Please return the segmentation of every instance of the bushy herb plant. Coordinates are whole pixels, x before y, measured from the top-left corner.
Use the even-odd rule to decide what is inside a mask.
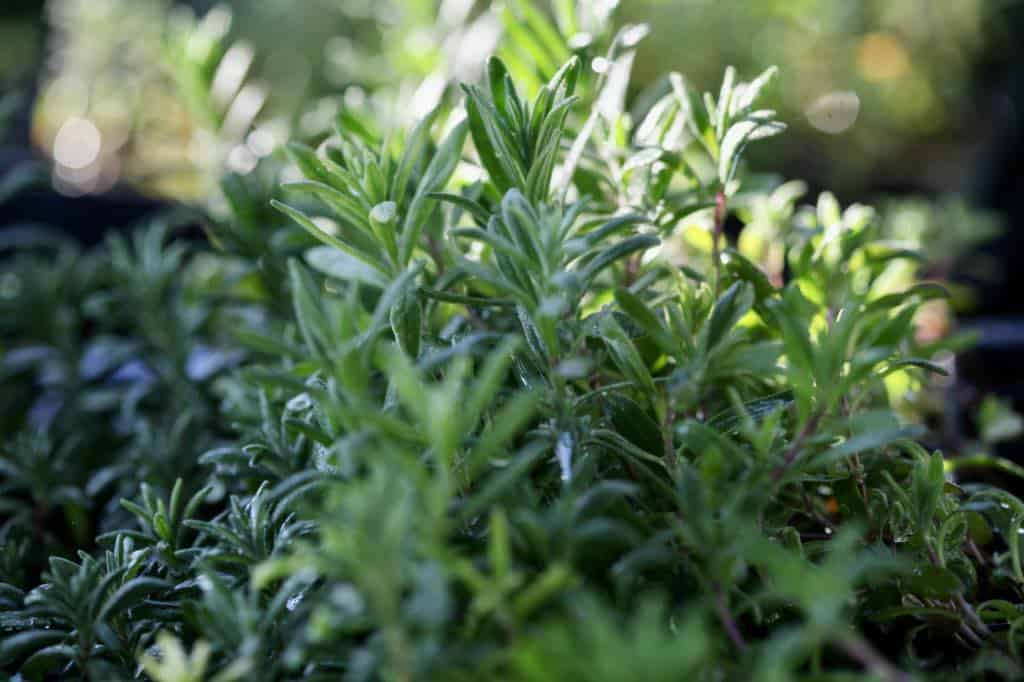
[[[1024,503],[998,487],[956,484],[910,399],[939,374],[950,342],[915,334],[915,313],[946,292],[937,283],[911,281],[923,256],[887,235],[884,222],[864,205],[842,208],[831,194],[800,206],[801,188],[749,173],[740,161],[747,146],[785,127],[760,103],[775,71],[744,82],[730,69],[717,95],[699,95],[676,73],[636,103],[626,97],[633,50],[647,29],[630,25],[611,37],[594,73],[578,54],[526,91],[495,58],[483,78],[407,132],[380,132],[358,112],[344,111],[333,136],[287,150],[300,179],[269,190],[255,178],[228,178],[223,188],[232,216],[205,220],[217,252],[175,240],[161,222],[90,253],[31,234],[9,236],[0,285],[3,388],[0,666],[19,679],[157,680],[671,680],[1014,679],[1021,675]],[[537,57],[561,37],[530,14]]]

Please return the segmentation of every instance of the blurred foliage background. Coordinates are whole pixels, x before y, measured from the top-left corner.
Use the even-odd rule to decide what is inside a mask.
[[[1011,58],[1009,14],[1017,3],[1004,0],[759,0],[739,3],[710,0],[638,0],[623,4],[624,14],[659,26],[642,48],[638,63],[639,74],[656,73],[661,63],[684,64],[686,73],[703,87],[715,81],[724,64],[734,64],[742,73],[776,63],[781,68],[777,105],[792,128],[786,137],[761,153],[773,155],[815,182],[859,194],[875,189],[944,191],[959,190],[972,169],[979,133],[992,124],[1002,103],[981,81],[1000,70],[996,63]]]
[[[146,193],[188,199],[205,196],[224,166],[244,173],[291,133],[315,135],[345,103],[364,105],[367,94],[392,100],[374,103],[383,119],[407,119],[429,107],[454,78],[471,79],[504,30],[518,3],[474,0],[234,0],[227,2],[142,0],[6,0],[0,10],[0,82],[36,92],[30,133],[34,146],[56,160],[54,180],[59,190],[72,194],[103,192],[123,180]],[[1011,30],[1018,0],[750,0],[596,0],[586,4],[595,16],[617,11],[621,21],[648,22],[655,28],[637,55],[635,87],[658,87],[651,79],[668,69],[681,71],[701,89],[713,86],[728,63],[748,75],[778,64],[781,76],[772,96],[790,131],[757,152],[794,177],[806,178],[812,188],[831,187],[850,200],[879,193],[967,191],[993,147],[992,139],[1014,114],[1009,84],[1014,67]],[[576,44],[585,46],[593,37],[580,25]]]

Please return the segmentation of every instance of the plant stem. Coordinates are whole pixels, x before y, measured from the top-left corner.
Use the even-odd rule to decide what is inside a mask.
[[[428,251],[438,270],[437,277],[443,275],[446,269],[444,261],[443,250],[439,242],[435,239],[433,235],[428,235],[427,238]]]
[[[676,415],[672,402],[670,391],[666,388],[665,392],[666,402],[666,412],[662,430],[664,454],[666,462],[666,466],[670,466],[674,476],[677,475],[676,468],[677,462],[673,434],[674,423]]]
[[[712,590],[715,596],[714,603],[715,610],[728,636],[738,650],[743,651],[747,650],[747,645],[740,631],[736,622],[728,608],[726,598],[718,582],[712,582]]]
[[[714,279],[714,291],[717,298],[720,287],[721,250],[720,241],[724,232],[724,225],[726,214],[726,198],[724,192],[720,190],[716,194],[715,198],[714,225],[712,239],[712,260]]]
[[[878,675],[891,682],[909,682],[911,677],[884,658],[869,642],[859,635],[855,634],[850,634],[837,642],[847,655],[859,663],[871,673]]]
[[[808,419],[804,427],[794,440],[785,454],[781,463],[772,471],[772,480],[777,483],[786,473],[799,455],[806,441],[813,433],[816,429],[821,417],[821,413],[817,413]]]
[[[640,266],[641,254],[637,253],[627,259],[625,269],[623,286],[626,288],[630,287],[635,282]]]
[[[981,552],[977,545],[972,539],[968,538],[966,542],[968,549],[977,560],[980,566],[984,566],[988,563],[985,557]]]
[[[964,597],[962,593],[958,592],[955,597],[955,601],[959,611],[964,615],[966,622],[964,626],[973,637],[978,638],[975,630],[986,638],[992,635],[988,627]],[[931,563],[936,566],[945,567],[944,562],[941,562],[937,553],[931,544],[927,544],[927,550]],[[982,643],[979,637],[979,643]]]

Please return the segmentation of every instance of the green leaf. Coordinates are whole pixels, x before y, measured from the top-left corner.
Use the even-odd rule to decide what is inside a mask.
[[[290,217],[308,232],[326,245],[333,247],[347,254],[352,258],[362,262],[367,267],[377,271],[383,276],[387,276],[388,270],[386,266],[375,258],[370,257],[320,229],[307,215],[300,211],[276,200],[271,200],[271,205]]]
[[[730,114],[733,94],[736,77],[736,71],[734,67],[728,66],[725,71],[718,98],[715,104],[715,114],[717,115],[716,126],[716,135],[718,139],[722,139],[725,134],[726,128],[730,123]],[[709,113],[712,107],[709,107]]]
[[[304,176],[308,178],[328,185],[332,185],[332,179],[313,149],[303,144],[296,142],[292,142],[284,147],[290,159],[297,165]]]
[[[777,67],[773,66],[767,69],[752,81],[737,88],[731,103],[731,111],[733,116],[743,113],[752,108],[765,89],[774,81],[777,76],[779,71]]]
[[[362,336],[363,340],[367,342],[388,325],[395,305],[406,297],[416,297],[416,281],[424,266],[422,261],[414,264],[389,284],[378,301],[369,327]],[[412,324],[413,320],[407,317],[402,324]],[[371,345],[367,343],[365,347],[368,351]],[[406,330],[403,334],[410,333]]]
[[[630,227],[647,222],[646,218],[639,214],[624,214],[600,223],[598,227],[584,232],[579,236],[569,241],[566,246],[572,250],[582,252],[599,244],[607,238]]]
[[[509,5],[518,17],[522,18],[538,41],[555,63],[565,61],[569,56],[564,40],[550,21],[541,11],[537,9],[531,0],[511,0]]]
[[[433,192],[428,195],[432,198],[451,203],[469,213],[479,225],[485,225],[489,222],[490,214],[477,202],[463,196],[449,193],[439,192]]]
[[[951,298],[951,294],[945,286],[936,282],[921,282],[912,286],[903,292],[882,296],[868,303],[868,311],[891,309],[912,301],[923,301],[939,299],[947,300]]]
[[[9,666],[15,661],[53,644],[61,642],[68,637],[68,633],[60,630],[48,630],[38,629],[25,631],[10,635],[5,635],[0,644],[0,665]]]
[[[387,195],[395,201],[400,201],[404,196],[408,185],[416,168],[422,163],[430,141],[430,129],[436,119],[440,109],[436,108],[421,120],[417,124],[405,142],[402,157],[392,178],[392,182]]]
[[[910,493],[916,509],[918,527],[922,533],[930,534],[930,528],[940,499],[943,493],[945,481],[943,459],[941,453],[935,453],[916,464],[912,475]]]
[[[657,393],[653,380],[647,367],[643,362],[632,341],[626,334],[612,315],[606,315],[601,318],[600,327],[603,342],[609,350],[616,365],[626,378],[634,383],[642,390],[649,400],[653,400]]]
[[[288,192],[315,197],[332,209],[340,220],[339,234],[342,240],[364,253],[376,257],[380,256],[379,245],[374,237],[365,207],[353,196],[321,182],[310,181],[283,183],[282,188]]]
[[[23,673],[30,678],[34,678],[41,674],[52,671],[59,661],[71,661],[76,659],[80,654],[79,646],[67,644],[55,644],[35,651],[25,662],[22,668]]]
[[[525,188],[526,180],[516,162],[516,157],[507,134],[497,120],[493,107],[484,100],[478,88],[462,85],[467,97],[466,104],[469,130],[478,154],[490,180],[502,195],[514,187]]]
[[[301,333],[310,351],[321,352],[328,347],[330,338],[327,319],[318,304],[319,290],[313,282],[307,272],[301,268],[295,259],[291,259],[288,263],[291,282],[293,309]]]
[[[706,328],[705,343],[704,348],[709,352],[715,348],[736,325],[739,321],[753,307],[754,293],[751,286],[738,282],[731,285],[715,304]]]
[[[424,173],[416,189],[416,193],[403,224],[399,253],[399,262],[405,264],[409,262],[430,214],[436,206],[436,200],[433,195],[447,185],[460,160],[466,137],[469,130],[469,124],[463,121],[453,129],[442,143]]]
[[[680,345],[673,338],[654,312],[637,296],[625,289],[616,289],[615,297],[618,304],[634,323],[644,330],[666,355],[674,356],[680,352]]]
[[[991,395],[984,398],[978,414],[978,420],[982,440],[986,443],[996,443],[1010,441],[1020,436],[1024,429],[1024,419],[1011,408],[1008,404],[996,397]]]
[[[962,589],[962,584],[957,575],[947,568],[928,564],[924,564],[913,569],[910,574],[900,579],[902,588],[922,599],[946,601],[956,596]]]
[[[1002,457],[981,453],[977,453],[949,459],[945,464],[953,471],[980,469],[990,469],[1019,478],[1024,482],[1024,467],[1012,461]]]
[[[737,122],[730,127],[722,140],[720,153],[718,159],[718,177],[721,184],[725,186],[732,180],[740,161],[744,149],[749,142],[777,135],[785,130],[785,125],[772,119],[774,112],[756,112],[747,118]]]
[[[603,270],[618,261],[634,253],[645,251],[661,243],[660,239],[652,235],[636,235],[622,240],[600,252],[581,269],[581,278],[586,285]]]
[[[420,343],[422,335],[422,308],[415,289],[406,289],[391,307],[389,319],[396,341],[401,349],[412,358],[418,358],[420,351]]]
[[[328,246],[317,246],[306,251],[304,255],[306,262],[314,269],[323,274],[345,282],[355,281],[381,289],[387,286],[388,280],[379,270],[369,265],[363,260],[353,257],[347,252]]]
[[[859,434],[845,440],[839,444],[831,447],[823,453],[813,458],[813,468],[819,469],[833,463],[863,452],[882,449],[901,440],[911,440],[923,434],[925,429],[915,425],[881,430]]]
[[[771,297],[775,294],[776,290],[762,269],[757,265],[735,250],[729,249],[726,253],[725,267],[726,271],[753,286],[758,303]]]
[[[942,366],[930,361],[920,358],[907,358],[891,362],[882,373],[883,376],[902,369],[911,367],[922,369],[928,372],[944,376],[949,376],[949,372]]]
[[[132,608],[148,596],[154,593],[170,589],[174,586],[166,580],[142,576],[132,579],[122,585],[110,596],[105,600],[96,617],[96,621],[100,623],[106,622],[109,618],[117,616]]]
[[[229,330],[230,336],[240,345],[253,351],[266,355],[282,357],[296,357],[302,355],[302,349],[296,346],[287,343],[278,338],[260,333],[251,329],[240,327],[236,327]],[[332,249],[332,253],[339,253]]]
[[[541,443],[534,443],[517,453],[507,467],[500,469],[486,480],[475,494],[467,499],[459,511],[459,517],[463,522],[475,517],[502,495],[526,477],[528,473],[544,454],[550,452],[550,447]]]
[[[466,460],[467,479],[474,482],[492,458],[500,454],[517,437],[533,418],[541,399],[539,392],[520,392],[503,404],[490,421],[491,426],[482,433]]]
[[[661,428],[651,416],[633,400],[623,395],[609,393],[602,398],[610,420],[616,431],[636,446],[654,455],[661,455],[665,452]]]

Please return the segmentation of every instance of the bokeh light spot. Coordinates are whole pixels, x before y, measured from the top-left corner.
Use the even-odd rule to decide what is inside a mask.
[[[910,69],[910,58],[901,41],[893,35],[885,33],[870,33],[862,38],[857,49],[857,65],[860,72],[865,79],[875,82],[880,82],[893,80],[903,77]]]
[[[71,117],[62,125],[55,138],[53,146],[53,155],[58,164],[72,170],[81,170],[95,163],[99,156],[102,148],[102,135],[94,123],[87,119],[78,117]]]

